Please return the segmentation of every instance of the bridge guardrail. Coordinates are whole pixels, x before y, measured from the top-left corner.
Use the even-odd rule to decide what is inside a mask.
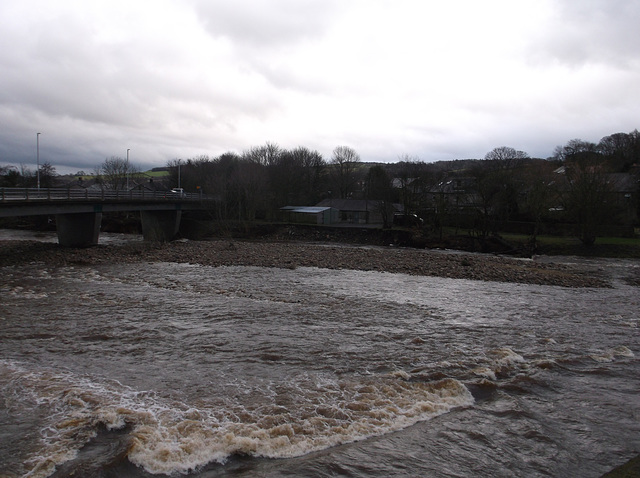
[[[167,191],[123,190],[107,190],[109,189],[98,190],[63,188],[0,188],[0,203],[10,201],[41,201],[64,200],[121,200],[125,201],[170,200],[199,201],[209,199],[207,196],[200,193],[183,193]]]

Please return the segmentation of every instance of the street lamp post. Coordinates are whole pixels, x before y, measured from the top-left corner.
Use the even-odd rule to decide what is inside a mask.
[[[181,187],[181,159],[178,159],[178,163],[177,161],[178,167],[178,189],[182,188]]]
[[[129,153],[130,149],[127,149],[126,169],[126,184],[127,192],[129,189]]]
[[[40,189],[40,180],[39,161],[39,137],[41,133],[39,131],[37,134],[37,188]]]

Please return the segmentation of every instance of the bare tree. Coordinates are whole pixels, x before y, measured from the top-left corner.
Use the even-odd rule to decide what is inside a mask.
[[[571,160],[573,158],[581,156],[590,155],[598,152],[598,146],[594,143],[589,142],[578,139],[569,140],[566,145],[556,147],[554,151],[554,158],[561,161]]]
[[[529,156],[526,152],[517,150],[511,147],[501,146],[494,149],[486,154],[484,159],[488,161],[494,161],[499,169],[512,169],[517,166],[524,160],[529,158]]]
[[[399,157],[400,161],[396,164],[395,186],[399,191],[399,199],[402,205],[405,214],[410,214],[418,212],[423,205],[425,193],[430,187],[430,176],[427,172],[426,164],[417,158],[406,154]]]
[[[18,187],[22,180],[20,173],[16,167],[11,165],[5,166],[0,166],[0,185],[4,187]]]
[[[331,175],[334,183],[339,193],[339,198],[348,198],[355,192],[357,181],[356,174],[358,165],[360,162],[360,157],[354,149],[346,146],[338,146],[333,150],[333,154],[331,162]]]
[[[52,188],[55,184],[55,179],[57,175],[56,169],[48,162],[44,162],[40,167],[40,182],[42,187],[47,188]]]
[[[268,142],[263,146],[252,147],[241,155],[243,159],[256,163],[263,166],[268,166],[276,163],[283,150],[275,143]]]
[[[207,164],[211,166],[209,173],[205,175],[206,179],[203,185],[205,187],[208,194],[213,194],[219,198],[215,203],[217,207],[216,209],[217,217],[222,220],[235,219],[238,217],[237,206],[240,202],[238,198],[239,193],[236,179],[237,171],[242,160],[238,154],[233,152],[224,153]]]
[[[583,244],[589,246],[594,244],[598,233],[598,226],[604,223],[607,217],[612,214],[611,194],[612,188],[609,182],[606,167],[597,153],[578,157],[565,163],[566,179],[566,188],[563,192],[563,201],[566,212],[577,224],[577,236]]]
[[[381,215],[383,222],[383,228],[389,228],[393,223],[393,215],[394,211],[393,204],[393,191],[392,182],[386,170],[381,165],[377,165],[370,168],[367,178],[367,200],[371,199],[376,202],[378,211]]]
[[[577,236],[584,245],[593,245],[596,239],[598,227],[612,213],[610,197],[611,187],[608,176],[609,171],[606,159],[596,144],[578,139],[572,139],[564,146],[558,146],[555,151],[555,157],[563,161],[566,180],[564,185],[560,189],[563,205],[568,218],[577,224]]]
[[[268,166],[269,186],[270,197],[273,201],[273,208],[278,208],[290,204],[299,204],[302,193],[302,185],[301,180],[303,173],[303,164],[299,155],[295,155],[288,151],[282,151],[274,161]]]
[[[522,185],[521,194],[523,198],[523,208],[533,222],[533,226],[531,238],[531,245],[533,250],[536,249],[537,238],[543,219],[551,207],[557,204],[557,200],[555,187],[557,178],[557,174],[553,172],[557,165],[545,160],[539,160],[528,165],[519,172],[518,177]]]
[[[213,194],[215,190],[211,184],[215,178],[214,165],[213,167],[214,160],[206,155],[201,155],[183,161],[179,159],[167,161],[167,166],[169,169],[169,184],[173,187],[177,187],[178,185],[186,191],[192,192],[197,191],[206,191],[210,194]]]
[[[314,204],[318,202],[326,189],[325,178],[326,162],[321,154],[315,150],[310,150],[305,147],[299,146],[290,153],[301,162],[303,169],[302,176],[300,180],[304,198],[301,200],[305,204]]]
[[[21,163],[20,168],[20,175],[23,179],[22,180],[23,185],[31,187],[32,182],[35,187],[36,182],[36,173],[27,166]]]
[[[617,172],[625,172],[629,170],[635,162],[640,161],[640,134],[637,129],[628,134],[624,133],[616,133],[602,138],[597,146],[600,153],[603,154],[613,170]]]
[[[474,226],[475,234],[483,245],[486,238],[491,234],[495,234],[503,222],[509,220],[518,213],[518,186],[515,180],[513,169],[507,169],[506,164],[503,160],[490,160],[488,161],[478,161],[469,171],[475,180],[475,190],[477,206],[477,215]]]
[[[140,171],[126,159],[119,157],[113,156],[106,159],[102,165],[96,168],[95,175],[104,188],[115,190],[124,190],[131,185],[131,181]]]
[[[19,170],[14,165],[0,166],[0,185],[7,187],[35,187],[37,183],[36,178],[38,174],[22,163]],[[39,174],[41,179],[40,183],[43,188],[54,187],[57,174],[55,168],[48,161],[39,166]]]
[[[293,150],[287,150],[281,151],[277,158],[268,166],[269,174],[269,185],[270,195],[273,199],[275,208],[290,204],[304,205],[315,204],[320,198],[322,173],[324,162],[321,155],[316,151],[312,151],[304,147],[299,147]]]
[[[239,161],[231,182],[235,188],[238,216],[239,220],[253,221],[256,217],[257,211],[264,211],[267,206],[264,199],[266,194],[267,180],[267,171],[262,165],[249,161]]]

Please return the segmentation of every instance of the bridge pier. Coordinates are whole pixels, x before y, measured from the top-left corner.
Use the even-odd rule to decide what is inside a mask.
[[[98,243],[99,234],[102,216],[102,213],[71,213],[67,214],[55,214],[58,241],[61,246],[68,247],[89,247]]]
[[[181,210],[140,210],[143,237],[145,241],[166,242],[171,241],[176,235],[179,228],[181,217]]]
[[[126,192],[105,189],[98,191],[83,190],[79,191],[70,188],[60,189],[46,189],[0,188],[0,217],[43,216],[56,216],[58,241],[61,246],[72,247],[88,247],[98,243],[101,222],[103,213],[126,212],[140,212],[144,239],[148,241],[170,241],[175,237],[179,229],[182,210],[205,210],[210,206],[212,199],[199,194],[191,194],[167,192],[126,191]]]

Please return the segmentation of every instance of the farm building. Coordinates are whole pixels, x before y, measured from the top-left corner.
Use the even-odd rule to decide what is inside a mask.
[[[285,206],[280,209],[284,221],[294,223],[329,225],[338,222],[339,218],[339,210],[331,207],[318,207],[296,206]]]

